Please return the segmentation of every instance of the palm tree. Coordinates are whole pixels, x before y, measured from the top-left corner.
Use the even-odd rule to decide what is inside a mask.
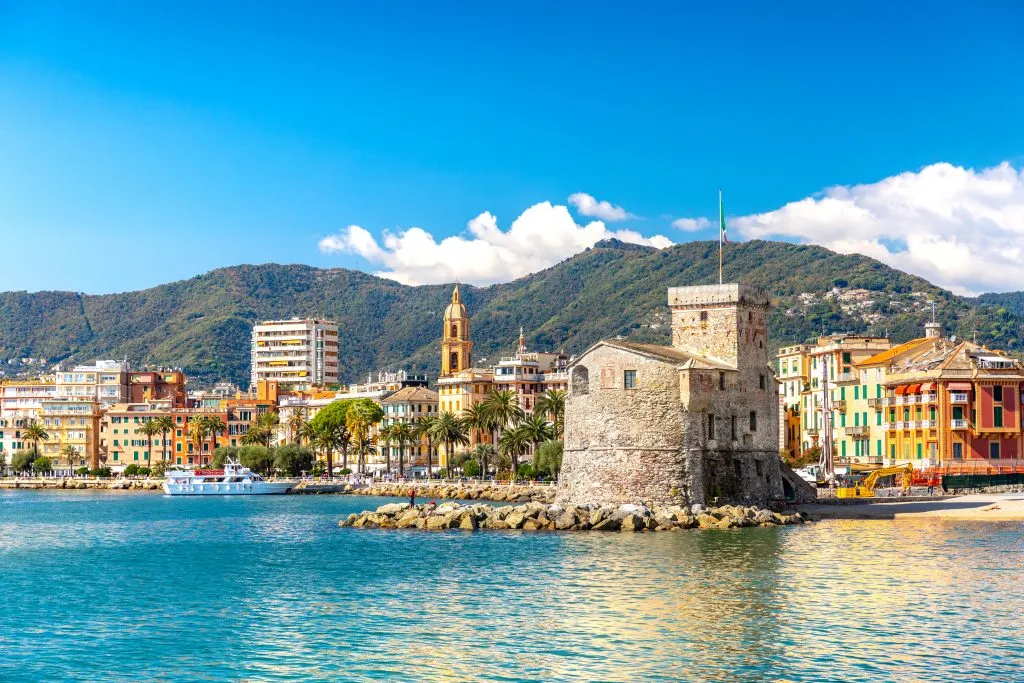
[[[537,399],[535,405],[534,412],[547,416],[554,426],[554,435],[555,439],[562,439],[564,434],[564,415],[566,394],[566,390],[550,389],[540,395]]]
[[[475,403],[463,409],[461,417],[466,421],[467,427],[473,430],[490,433],[495,424],[493,417],[487,409],[484,403]]]
[[[404,477],[405,450],[406,446],[411,444],[415,438],[413,426],[410,423],[402,421],[391,425],[392,437],[398,444],[399,448],[399,476]]]
[[[425,436],[427,440],[427,477],[432,479],[432,462],[433,440],[433,434],[436,429],[437,418],[433,416],[429,416],[424,418],[420,418],[412,427],[412,433],[414,438],[420,440]]]
[[[490,457],[497,454],[496,453],[494,446],[490,444],[481,443],[476,445],[473,452],[474,457],[480,462],[481,468],[481,477],[486,477],[487,473],[487,465]]]
[[[212,437],[212,450],[216,450],[217,446],[217,436],[224,433],[228,428],[219,416],[214,415],[205,417],[205,423],[210,436]]]
[[[193,420],[188,430],[188,435],[191,442],[195,444],[196,457],[200,457],[202,443],[203,443],[208,435],[208,427],[205,420],[201,417]]]
[[[382,446],[384,451],[386,462],[386,471],[390,472],[390,455],[391,447],[396,441],[393,435],[394,430],[393,429],[394,425],[387,425],[379,430],[378,437],[378,441]]]
[[[157,420],[150,419],[145,421],[139,429],[141,433],[147,436],[147,445],[148,449],[147,456],[147,467],[152,467],[152,437],[161,432],[162,429]]]
[[[159,426],[162,438],[161,442],[163,455],[162,456],[163,461],[167,461],[167,433],[174,429],[174,421],[170,415],[163,415],[152,421]]]
[[[295,409],[288,417],[287,422],[289,430],[295,443],[300,445],[305,433],[304,429],[308,423],[305,418],[305,408],[300,409]]]
[[[496,432],[495,444],[499,443],[501,436],[506,429],[517,424],[525,417],[525,413],[519,404],[517,392],[509,389],[493,390],[484,403],[484,409],[492,418],[492,427]],[[517,456],[512,458],[514,471],[518,465]]]
[[[64,456],[68,463],[69,470],[74,471],[74,464],[73,460],[77,453],[74,447],[70,444],[64,444],[60,449],[60,455]]]
[[[357,450],[358,462],[358,470],[360,474],[365,473],[366,457],[375,441],[372,432],[373,426],[383,418],[383,412],[380,406],[370,401],[359,401],[348,410],[346,417],[346,424]]]
[[[523,430],[525,437],[529,439],[534,449],[542,442],[553,440],[555,432],[553,427],[542,414],[534,413],[522,422],[517,428]]]
[[[511,478],[514,480],[517,474],[519,456],[525,454],[529,449],[531,442],[529,435],[522,427],[518,426],[503,432],[499,444],[499,448],[502,453],[510,458],[512,469],[512,473]]]
[[[446,467],[448,478],[452,477],[450,462],[456,445],[468,445],[470,441],[465,421],[448,411],[440,414],[435,425],[433,435],[434,439],[445,444],[446,450]]]
[[[258,426],[254,424],[241,436],[240,441],[243,445],[264,445],[267,439],[265,431]]]
[[[267,411],[257,416],[256,424],[260,427],[265,439],[265,444],[268,449],[270,448],[272,439],[280,424],[280,417],[278,413],[273,411]]]
[[[41,441],[45,442],[49,440],[50,436],[41,424],[34,420],[25,427],[22,433],[22,438],[27,441],[33,443],[33,457],[38,458],[38,443]]]

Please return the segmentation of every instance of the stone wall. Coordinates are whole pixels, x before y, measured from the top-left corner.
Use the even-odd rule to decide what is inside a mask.
[[[631,503],[643,500],[683,501],[690,485],[686,454],[682,451],[687,425],[679,398],[679,371],[669,364],[606,346],[599,346],[586,354],[573,369],[573,380],[566,405],[565,428],[565,451],[560,479],[559,499],[580,503]],[[627,370],[637,370],[637,389],[623,388],[623,372]]]

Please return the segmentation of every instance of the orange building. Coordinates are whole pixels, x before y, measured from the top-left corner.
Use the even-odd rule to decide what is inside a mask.
[[[155,401],[170,400],[175,407],[184,407],[188,401],[185,386],[186,381],[184,373],[179,370],[158,370],[156,371],[130,371],[128,378],[128,403],[146,403]]]
[[[889,464],[911,463],[918,469],[956,465],[1006,466],[1019,464],[1022,457],[1022,428],[1020,404],[1024,382],[1024,365],[1018,360],[969,342],[941,339],[936,335],[927,338],[928,343],[911,345],[891,360],[886,374],[885,417],[887,460]]]

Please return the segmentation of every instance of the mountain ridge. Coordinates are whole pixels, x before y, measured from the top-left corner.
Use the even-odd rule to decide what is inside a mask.
[[[45,357],[49,362],[128,357],[133,363],[183,367],[201,384],[223,379],[247,385],[251,326],[258,320],[299,316],[327,317],[340,323],[339,371],[343,382],[356,381],[378,368],[403,367],[433,374],[438,370],[441,317],[450,297],[452,284],[410,286],[356,270],[270,263],[223,267],[186,279],[138,291],[97,295],[57,291],[0,293],[0,358]],[[475,361],[514,351],[520,325],[526,328],[528,347],[579,353],[600,338],[620,336],[646,342],[668,343],[669,312],[664,298],[667,287],[718,282],[718,242],[689,242],[661,250],[607,240],[550,267],[510,282],[480,287],[461,285],[462,298],[470,311]],[[918,336],[931,313],[926,301],[935,301],[939,318],[948,332],[964,336],[978,329],[980,341],[1013,351],[1023,351],[1024,302],[1019,310],[981,299],[966,299],[862,255],[840,255],[817,246],[761,241],[727,245],[724,278],[766,287],[773,295],[769,342],[774,346],[806,341],[821,332],[889,333],[897,342]]]

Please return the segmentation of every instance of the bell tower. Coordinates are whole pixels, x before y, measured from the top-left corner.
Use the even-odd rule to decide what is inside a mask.
[[[471,366],[471,357],[472,343],[470,339],[470,322],[466,308],[461,301],[457,283],[452,294],[451,302],[446,309],[444,314],[441,350],[441,377],[450,376]]]

